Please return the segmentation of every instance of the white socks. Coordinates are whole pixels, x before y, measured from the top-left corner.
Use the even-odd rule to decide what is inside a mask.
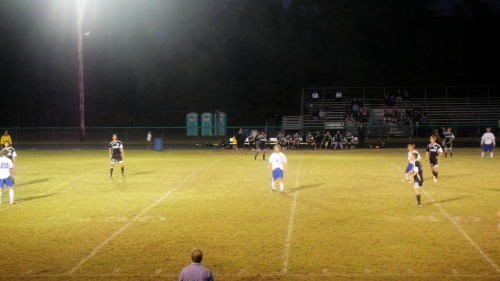
[[[493,159],[493,152],[490,152],[490,159]]]
[[[406,181],[408,178],[408,173],[405,173],[404,178]]]
[[[280,183],[280,191],[283,192],[284,188],[284,183]]]
[[[272,181],[272,189],[274,192],[275,188],[275,181]]]
[[[14,190],[12,189],[9,190],[10,203],[13,204],[14,202]],[[1,203],[1,199],[3,194],[2,193],[0,189],[0,205]]]

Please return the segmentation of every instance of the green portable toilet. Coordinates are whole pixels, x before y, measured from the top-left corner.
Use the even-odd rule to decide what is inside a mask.
[[[209,112],[206,112],[201,114],[201,135],[204,136],[212,136],[213,134],[213,114]]]
[[[198,136],[199,132],[198,127],[199,129],[198,120],[198,114],[193,112],[186,114],[186,130],[187,136]]]
[[[223,136],[225,136],[227,133],[227,117],[226,113],[218,111],[216,111],[215,116],[216,130],[216,135]]]

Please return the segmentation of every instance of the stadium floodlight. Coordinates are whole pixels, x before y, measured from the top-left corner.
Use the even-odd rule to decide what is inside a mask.
[[[78,48],[78,71],[79,93],[79,100],[80,122],[80,142],[84,142],[86,135],[85,131],[85,127],[84,92],[84,84],[83,61],[83,41],[82,24],[84,13],[84,0],[77,0],[77,26]]]

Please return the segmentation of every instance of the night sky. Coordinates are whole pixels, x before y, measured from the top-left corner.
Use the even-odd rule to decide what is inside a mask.
[[[500,19],[498,1],[456,0],[346,1],[284,0],[111,0],[105,1],[85,0],[84,32],[91,34],[84,37],[85,91],[88,126],[130,126],[132,112],[138,125],[182,125],[185,113],[221,110],[227,112],[233,124],[246,122],[251,115],[251,123],[260,124],[271,114],[297,114],[302,87],[339,86],[423,86],[500,84],[496,70],[499,64],[498,50]],[[78,126],[77,38],[76,33],[76,1],[60,0],[3,0],[0,5],[0,90],[5,118],[0,121],[0,126]]]

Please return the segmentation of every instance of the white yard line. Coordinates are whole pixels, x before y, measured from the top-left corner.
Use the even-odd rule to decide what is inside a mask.
[[[429,197],[434,204],[440,211],[455,227],[462,235],[476,250],[493,268],[498,273],[500,273],[500,268],[482,249],[467,233],[460,225],[459,223],[455,221],[451,215],[435,200],[433,196],[432,196],[424,189],[422,189],[423,193],[428,197]],[[379,156],[380,160],[381,159],[389,165],[395,168],[398,170],[402,170],[394,164]]]
[[[296,212],[297,199],[299,191],[299,181],[301,170],[303,158],[301,158],[298,168],[297,168],[295,184],[295,189],[292,201],[291,211],[288,223],[288,228],[284,246],[283,251],[284,251],[283,258],[283,265],[282,274],[286,274],[288,271],[289,262],[290,248],[293,230],[293,226]]]
[[[134,223],[141,219],[141,217],[151,209],[155,207],[166,199],[195,175],[201,170],[208,166],[203,166],[193,171],[179,183],[174,187],[162,195],[154,202],[145,208],[132,219],[125,224],[114,232],[105,240],[100,244],[93,249],[89,254],[82,259],[74,266],[70,270],[65,273],[65,275],[70,275],[76,272],[82,266],[88,261],[98,254],[103,248],[123,232],[129,228]],[[210,166],[214,166],[212,162]]]

